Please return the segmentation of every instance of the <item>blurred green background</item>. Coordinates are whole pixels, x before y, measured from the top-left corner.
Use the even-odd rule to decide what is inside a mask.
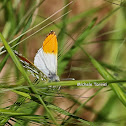
[[[126,46],[125,42],[126,22],[126,7],[125,0],[107,0],[109,1],[101,0],[61,0],[26,0],[0,0],[0,31],[8,43],[9,42],[13,42],[9,44],[12,48],[14,46],[13,50],[16,50],[32,62],[34,61],[34,57],[38,49],[42,47],[42,43],[50,31],[51,30],[55,31],[57,36],[59,53],[58,58],[58,74],[61,79],[68,78],[75,78],[75,80],[90,80],[95,82],[95,80],[119,80],[117,79],[125,80],[126,67],[125,60],[126,62],[125,52]],[[38,83],[39,87],[35,87],[37,91],[47,106],[51,111],[52,114],[55,119],[51,120],[48,112],[44,110],[44,109],[39,102],[27,86],[27,81],[25,80],[8,53],[2,53],[6,49],[1,47],[5,44],[3,44],[1,38],[0,43],[0,109],[0,125],[2,126],[6,125],[21,126],[31,125],[29,126],[45,125],[47,126],[60,124],[68,126],[94,125],[103,126],[126,126],[126,100],[125,91],[126,87],[125,83],[117,83],[113,85],[105,87],[76,87],[77,82],[70,81],[65,87],[61,87],[60,92],[46,88],[46,90],[41,87],[43,82]],[[29,100],[26,95],[34,96]],[[22,35],[17,40],[13,40],[20,35]],[[90,55],[85,55],[84,51],[85,51]],[[29,75],[31,80],[35,79]],[[42,24],[33,29],[36,26],[41,23]],[[25,34],[23,34],[28,30],[30,31]],[[49,107],[50,104],[55,106]],[[22,117],[21,113],[25,113]],[[59,10],[64,7],[65,9]],[[54,112],[55,109],[58,113]],[[69,86],[70,83],[73,86]]]

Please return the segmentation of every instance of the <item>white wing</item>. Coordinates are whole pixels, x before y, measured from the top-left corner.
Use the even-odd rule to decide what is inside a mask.
[[[51,75],[54,76],[52,75],[57,75],[57,56],[53,54],[43,52],[43,50],[44,49],[40,48],[37,53],[34,59],[34,65],[39,69],[48,77],[50,77]]]

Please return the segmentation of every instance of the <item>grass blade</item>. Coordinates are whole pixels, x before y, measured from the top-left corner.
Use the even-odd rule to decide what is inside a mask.
[[[107,80],[116,80],[104,67],[91,56],[81,47],[80,47],[84,54],[85,53],[86,54],[94,66],[103,78]],[[111,83],[113,84],[109,84],[109,85],[118,97],[121,102],[122,102],[125,107],[126,105],[126,95],[123,89],[120,85],[116,83]]]
[[[8,44],[0,32],[0,37],[5,47],[12,58],[15,64],[24,77],[27,81],[31,88],[34,93],[37,94],[37,92],[35,88],[27,75],[27,74],[19,61],[14,53],[11,48]],[[51,113],[46,106],[44,102],[39,95],[36,95],[36,96],[40,102],[44,107],[48,113],[50,117],[57,126],[59,125],[57,124],[55,119],[52,115]]]

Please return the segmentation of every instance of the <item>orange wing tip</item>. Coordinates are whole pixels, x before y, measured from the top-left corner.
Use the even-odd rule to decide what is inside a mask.
[[[55,32],[51,30],[50,32],[43,43],[43,50],[45,53],[49,53],[57,55],[58,50],[58,46],[57,39]]]

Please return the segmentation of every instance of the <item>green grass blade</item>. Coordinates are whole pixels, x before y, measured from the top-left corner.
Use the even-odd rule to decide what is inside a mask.
[[[100,74],[101,76],[107,80],[117,80],[102,66],[100,66],[102,65],[98,62],[91,56],[81,47],[80,47],[85,54],[87,55],[94,66]],[[116,83],[111,83],[113,84],[109,84],[109,85],[118,97],[119,99],[123,104],[124,105],[126,106],[126,95],[123,88],[118,84]]]
[[[9,110],[0,108],[0,113],[5,115],[14,116],[20,116],[23,115],[21,116],[25,115],[23,116],[28,115],[30,114],[16,112],[16,111]]]
[[[0,72],[1,72],[3,68],[6,63],[9,56],[9,54],[7,54],[3,59],[0,64]]]
[[[116,95],[112,95],[112,97],[111,95],[107,102],[104,106],[98,113],[96,118],[95,121],[99,121],[99,119],[102,124],[102,120],[103,121],[107,120],[108,117],[111,112],[112,109],[114,104],[117,103],[115,102],[117,101],[112,99],[116,99]]]
[[[2,70],[9,56],[7,53],[7,56],[5,56],[0,64],[0,72]],[[28,21],[23,30],[24,33],[30,26],[32,20],[31,16]],[[20,39],[24,36],[20,37],[20,38],[14,42],[18,43],[16,42],[20,41]],[[15,49],[15,48],[14,47],[14,49]]]
[[[19,95],[20,95],[29,99],[31,99],[31,96],[28,94],[20,91],[12,90],[14,92]]]
[[[83,43],[84,41],[89,34],[90,34],[91,30],[95,23],[97,19],[95,19],[97,18],[93,19],[91,23],[90,23],[86,29],[84,29],[84,31],[82,33],[75,42],[75,43],[68,52],[64,55],[58,60],[58,64],[60,64],[58,67],[58,69],[61,71],[58,71],[58,75],[61,75],[63,72],[65,68],[69,61],[75,53],[75,51],[76,53],[78,49],[78,45],[84,44]]]
[[[16,117],[14,118],[20,121],[16,122],[17,123],[13,126],[20,126],[20,125],[24,126],[28,124],[28,122],[32,121],[37,122],[39,122],[44,121],[44,117],[43,116],[35,115],[34,115],[37,110],[38,109],[40,105],[38,103],[34,102],[30,102],[32,101],[28,102],[30,103],[24,104],[23,105],[19,107],[18,111],[20,111],[20,112],[29,114],[31,116],[24,116]],[[21,118],[21,122],[20,120]]]
[[[48,86],[60,86],[58,85],[65,86],[77,86],[78,84],[78,87],[80,83],[80,86],[85,88],[86,87],[95,87],[95,82],[96,83],[107,83],[108,84],[113,83],[117,83],[115,82],[120,83],[125,83],[126,81],[126,80],[111,80],[113,79],[109,80],[107,79],[105,80],[81,80],[67,81],[62,81],[55,83],[57,82],[45,83],[41,83],[41,82],[37,85],[35,85],[39,87],[39,86],[43,87]],[[89,84],[89,83],[93,85],[89,86],[91,85],[87,86],[86,85],[84,86],[83,84]],[[100,85],[98,86],[98,84],[96,87],[102,87]]]
[[[63,15],[62,22],[62,26],[60,27],[60,31],[57,37],[58,41],[60,41],[60,43],[58,45],[59,50],[61,50],[64,44],[65,40],[65,38],[66,38],[64,33],[67,29],[67,27],[66,22],[68,18],[68,14],[64,16]],[[70,9],[69,10],[69,6],[68,6],[64,9],[64,13],[63,14],[67,13]],[[69,4],[67,3],[69,2],[65,0],[65,5]]]
[[[48,108],[52,109],[52,110],[62,114],[68,116],[77,120],[81,122],[85,125],[85,124],[88,125],[95,126],[95,123],[90,122],[83,119],[77,116],[75,116],[75,115],[68,112],[63,109],[60,108],[54,105],[51,105],[51,104],[47,106]]]
[[[24,77],[27,81],[30,86],[30,87],[35,94],[37,94],[36,90],[32,83],[27,75],[27,74],[24,69],[22,65],[21,64],[12,50],[4,38],[0,32],[0,37],[5,47],[12,58],[15,64]],[[43,105],[50,117],[57,126],[59,125],[57,124],[55,119],[52,115],[51,113],[46,106],[44,102],[39,95],[36,95],[36,96],[42,105]]]
[[[24,77],[28,82],[31,86],[31,82],[26,73],[23,67],[19,61],[14,53],[4,38],[0,32],[0,37],[5,47],[12,58],[15,64]]]

